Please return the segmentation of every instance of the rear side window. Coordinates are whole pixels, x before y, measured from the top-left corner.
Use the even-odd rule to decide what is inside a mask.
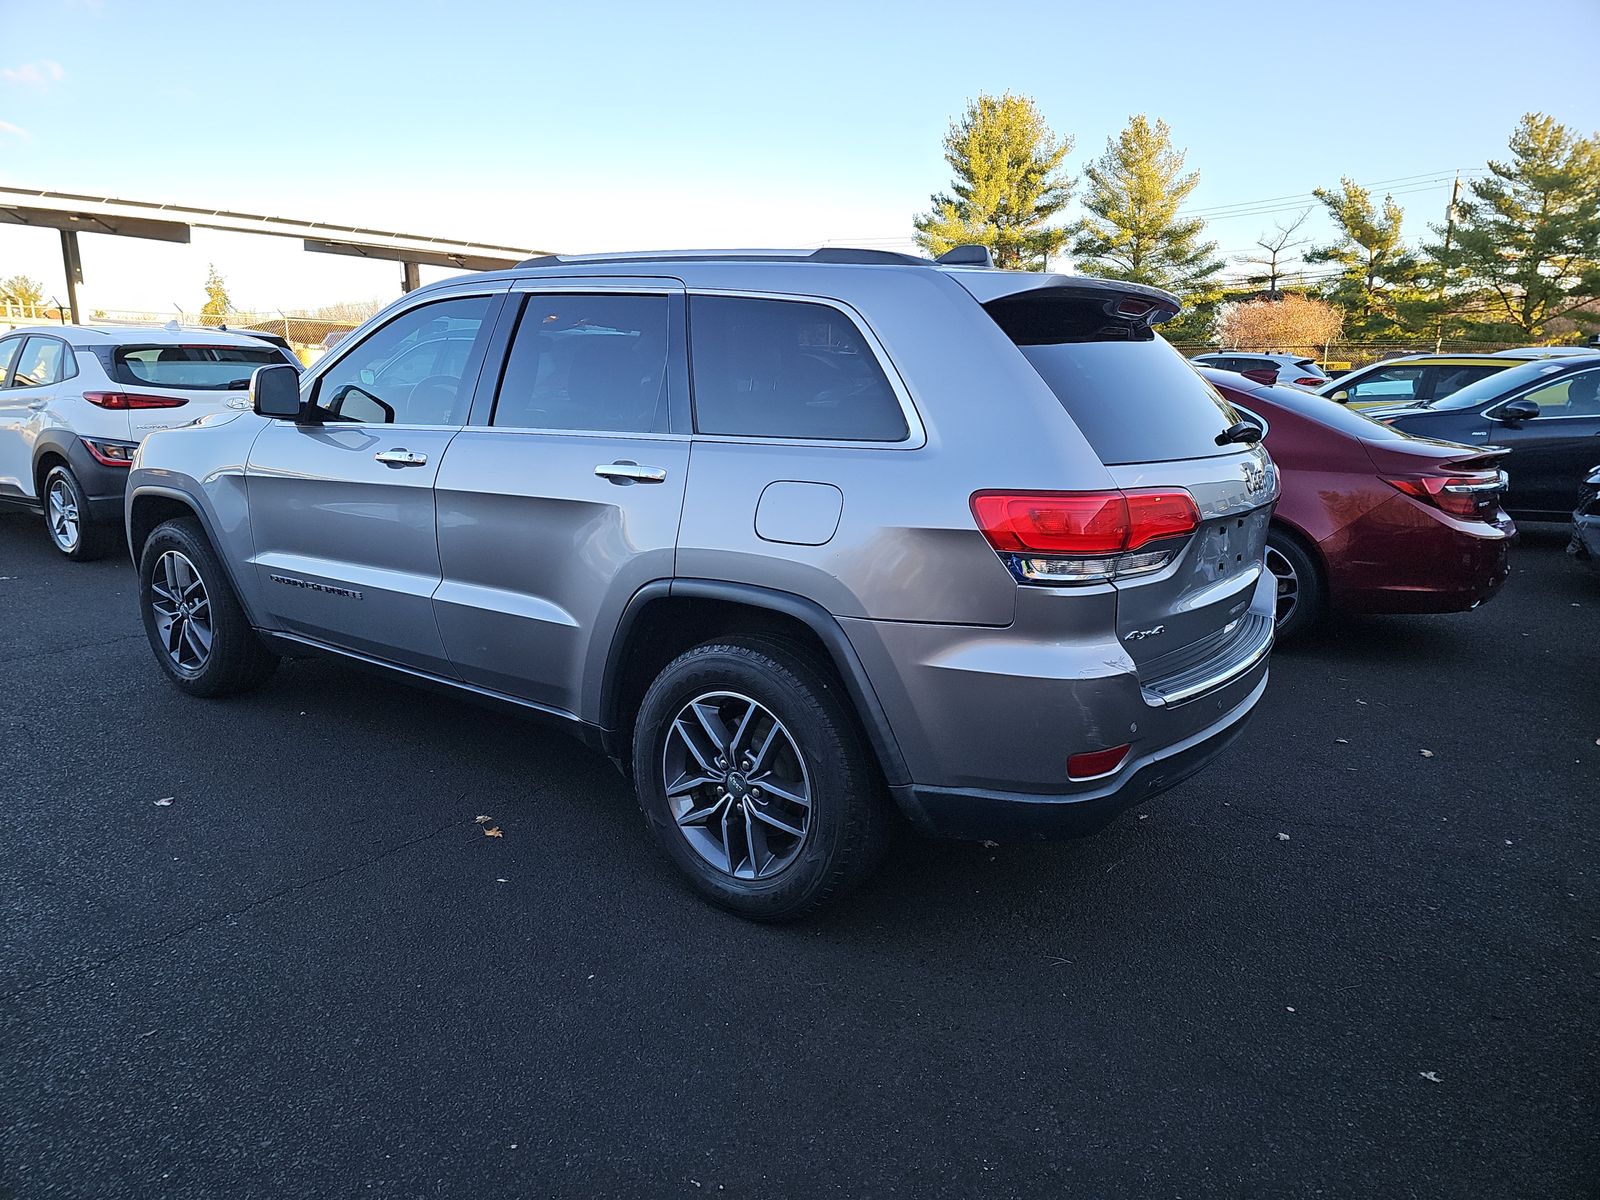
[[[808,302],[696,295],[690,301],[692,363],[696,430],[705,434],[852,441],[899,442],[910,432],[897,396],[860,330],[848,316],[832,306]]]
[[[1241,418],[1178,352],[1142,323],[1108,315],[1106,298],[1031,293],[990,302],[985,309],[1049,386],[1102,461],[1111,465],[1237,454],[1237,445],[1218,445],[1218,436]]]
[[[241,390],[248,387],[250,376],[257,367],[282,364],[284,360],[280,352],[269,345],[254,347],[194,344],[190,345],[130,345],[117,348],[113,356],[113,369],[117,381],[126,384],[144,384],[194,390]]]
[[[667,425],[668,300],[660,295],[588,295],[554,293],[527,298],[504,369],[491,423],[499,427],[616,432],[663,432]]]

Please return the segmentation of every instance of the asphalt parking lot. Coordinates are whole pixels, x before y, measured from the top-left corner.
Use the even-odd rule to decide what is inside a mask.
[[[903,840],[870,887],[817,921],[778,929],[744,924],[693,899],[654,850],[623,782],[599,756],[534,724],[326,663],[289,663],[260,694],[214,704],[171,690],[151,660],[133,605],[134,573],[121,559],[80,567],[56,559],[34,518],[0,516],[0,1124],[0,1196],[96,1196],[1595,1196],[1600,1164],[1600,581],[1566,559],[1555,526],[1527,530],[1505,592],[1478,614],[1345,621],[1275,658],[1268,696],[1245,737],[1208,771],[1085,842],[996,847]]]

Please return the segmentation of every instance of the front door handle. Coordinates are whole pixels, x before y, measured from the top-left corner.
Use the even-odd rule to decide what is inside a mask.
[[[597,465],[594,471],[595,475],[617,484],[646,483],[663,483],[668,475],[664,468],[643,466],[628,460],[620,460],[614,463]]]
[[[427,458],[426,454],[415,453],[403,448],[396,448],[376,453],[373,457],[376,461],[392,468],[419,466],[426,464]]]

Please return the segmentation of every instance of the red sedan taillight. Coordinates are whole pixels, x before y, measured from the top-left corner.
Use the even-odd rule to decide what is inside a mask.
[[[984,491],[972,494],[970,505],[979,528],[1019,582],[1054,584],[1092,583],[1161,570],[1181,551],[1183,540],[1199,526],[1201,514],[1187,491],[1143,489],[1081,493]]]
[[[1408,478],[1386,478],[1385,482],[1402,492],[1453,516],[1466,519],[1490,520],[1498,509],[1499,499],[1506,486],[1507,477],[1503,471],[1459,476],[1445,475]]]
[[[83,398],[90,403],[102,408],[112,410],[157,409],[181,407],[188,403],[187,399],[179,397],[121,392],[90,391],[83,393]]]

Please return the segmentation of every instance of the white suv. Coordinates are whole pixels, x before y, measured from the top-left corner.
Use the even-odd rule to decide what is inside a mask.
[[[223,331],[63,325],[18,329],[0,338],[0,503],[44,512],[50,539],[63,554],[80,561],[102,556],[120,541],[123,495],[134,450],[148,433],[192,423],[211,413],[247,407],[246,392],[250,376],[257,367],[298,362],[276,346],[253,337]]]

